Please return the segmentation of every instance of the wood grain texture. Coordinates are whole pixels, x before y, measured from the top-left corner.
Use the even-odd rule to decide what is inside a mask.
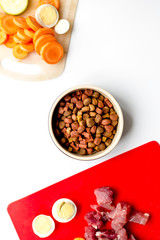
[[[0,72],[3,74],[16,79],[34,81],[38,81],[52,79],[58,77],[63,71],[64,70],[71,37],[76,11],[78,3],[78,0],[60,0],[60,8],[59,12],[60,16],[60,19],[64,18],[70,21],[71,27],[69,31],[65,34],[64,35],[60,35],[56,34],[56,39],[60,42],[64,49],[64,56],[61,61],[57,64],[53,65],[50,65],[44,62],[38,54],[34,52],[30,54],[27,58],[21,61],[18,60],[13,57],[12,53],[12,49],[8,49],[8,48],[4,46],[0,46]],[[38,3],[38,0],[30,0],[29,5],[26,12],[21,15],[25,17],[30,15],[34,16]],[[9,59],[10,64],[8,64],[13,66],[10,68],[4,67],[1,62],[5,59],[6,63]],[[18,70],[23,68],[23,66],[28,69],[28,74],[26,73],[27,72],[23,73],[17,72],[20,71]],[[34,64],[36,65],[35,68],[37,67],[40,70],[36,73],[32,74],[32,69],[34,68]],[[0,8],[0,12],[4,12],[1,10]]]

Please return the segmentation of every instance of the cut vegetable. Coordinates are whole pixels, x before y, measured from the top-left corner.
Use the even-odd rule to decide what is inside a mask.
[[[54,31],[52,29],[46,28],[39,28],[41,29],[37,30],[35,34],[33,40],[34,45],[35,43],[39,37],[44,36],[42,35],[50,34],[54,36],[55,36]]]
[[[0,12],[0,19],[6,15]]]
[[[0,23],[1,21],[1,29],[8,34],[13,34],[17,32],[18,28],[19,27],[15,25],[13,21],[14,17],[9,15],[4,15],[6,16],[2,17]]]
[[[24,30],[22,29],[18,29],[17,34],[18,37],[23,40],[27,42],[31,42],[32,38],[29,37],[25,35]]]
[[[62,58],[64,54],[64,52],[63,48],[59,43],[55,42],[49,42],[51,43],[47,43],[41,48],[41,52],[40,53],[44,61],[49,64],[55,64],[59,62]]]
[[[29,42],[22,39],[17,36],[17,34],[15,34],[13,38],[16,43],[21,44],[28,44]]]
[[[14,45],[13,52],[13,56],[18,59],[25,59],[23,58],[27,57],[28,53],[25,51],[24,51],[21,49],[19,44],[18,43],[15,47]]]
[[[29,52],[33,52],[35,49],[35,47],[33,43],[28,43],[30,44],[21,44],[20,47],[23,51]]]
[[[39,6],[43,5],[44,4],[49,4],[53,6],[58,10],[60,6],[60,1],[58,0],[39,0]]]
[[[34,17],[30,16],[29,15],[26,19],[26,21],[28,25],[32,30],[37,31],[40,27],[41,29],[41,27]]]
[[[29,37],[33,39],[35,32],[36,31],[34,31],[30,29],[31,30],[25,29],[24,30],[24,34]]]
[[[0,44],[4,44],[7,40],[7,34],[4,32],[0,30]]]
[[[28,5],[28,0],[0,0],[0,4],[4,12],[8,13],[6,14],[14,15],[18,15],[25,11]]]
[[[64,19],[60,19],[56,26],[55,27],[55,32],[59,34],[66,34],[64,33],[68,32],[69,28],[70,28],[70,24],[68,20]]]
[[[37,39],[37,41],[35,43],[35,48],[36,52],[40,55],[41,48],[44,47],[42,46],[49,42],[57,42],[56,38],[52,35],[48,34],[49,35],[44,35]]]
[[[16,45],[18,44],[14,41],[14,35],[8,35],[8,38],[6,43],[5,44],[6,47],[11,48],[12,48]]]
[[[27,24],[25,18],[21,17],[15,17],[13,20],[14,24],[15,24],[19,27],[23,29],[30,29],[30,28]]]

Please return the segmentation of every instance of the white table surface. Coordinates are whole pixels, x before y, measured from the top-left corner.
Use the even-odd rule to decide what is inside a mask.
[[[0,217],[1,239],[6,240],[10,239],[19,240],[7,212],[7,205],[11,202],[50,185],[58,181],[92,166],[152,140],[159,141],[160,135],[160,110],[159,106],[160,100],[160,0],[103,0],[99,1],[95,0],[80,0],[78,8],[66,66],[64,73],[58,79],[40,82],[27,82],[14,79],[10,79],[0,75]],[[108,155],[102,159],[90,162],[83,162],[74,160],[64,155],[53,144],[48,131],[48,114],[51,106],[56,97],[69,87],[79,85],[84,83],[97,85],[109,91],[119,102],[124,112],[125,124],[123,137],[116,148]]]

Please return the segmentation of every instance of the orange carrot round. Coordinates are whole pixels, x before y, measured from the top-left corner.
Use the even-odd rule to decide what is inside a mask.
[[[56,42],[57,41],[55,37],[53,35],[47,34],[49,35],[44,35],[38,38],[36,42],[35,43],[35,48],[36,52],[40,55],[41,47],[42,49],[43,45],[49,42]]]
[[[8,35],[8,38],[6,44],[5,42],[5,46],[9,48],[13,48],[17,43],[15,42],[13,38],[14,38],[14,35]]]
[[[25,18],[21,17],[14,17],[13,21],[14,23],[14,24],[23,29],[30,29],[30,28],[27,24]]]
[[[63,48],[59,43],[55,42],[48,42],[50,43],[46,43],[41,49],[41,52],[40,53],[44,61],[49,64],[55,64],[59,62],[62,58],[64,54],[64,52]]]
[[[25,34],[23,29],[18,29],[17,34],[18,37],[23,40],[29,42],[31,42],[32,39],[26,35]]]
[[[14,45],[13,52],[13,56],[18,59],[25,59],[23,58],[27,57],[28,53],[25,51],[24,51],[21,49],[19,44],[18,43],[15,47]]]
[[[28,44],[30,41],[29,42],[18,37],[17,34],[16,35],[15,33],[13,38],[16,43],[21,44]]]
[[[39,0],[39,5],[38,3],[39,6],[44,4],[48,4],[52,5],[58,10],[60,6],[60,1],[58,0]]]
[[[29,52],[33,52],[35,49],[35,47],[33,43],[28,43],[30,44],[20,44],[20,48],[24,51]]]
[[[41,28],[37,30],[34,35],[33,41],[34,45],[35,43],[39,37],[44,36],[42,35],[50,34],[54,36],[55,36],[54,31],[52,29],[46,28]]]
[[[29,15],[26,19],[26,22],[31,29],[35,31],[37,31],[40,27],[41,29],[41,27],[34,17],[30,16]]]
[[[4,44],[7,40],[7,34],[4,32],[0,30],[0,44]]]
[[[10,15],[5,15],[5,16],[1,18],[1,29],[8,34],[13,34],[17,32],[18,28],[19,27],[15,25],[13,21],[14,17]]]
[[[28,30],[29,29],[24,29],[24,34],[29,37],[33,39],[35,33],[36,32],[30,29]]]
[[[0,19],[6,15],[0,12]]]

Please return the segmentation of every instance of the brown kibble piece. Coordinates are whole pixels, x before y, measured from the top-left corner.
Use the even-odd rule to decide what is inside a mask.
[[[111,132],[113,131],[113,126],[111,125],[106,125],[105,128],[106,131],[110,133]]]
[[[87,97],[83,102],[85,106],[89,105],[91,102],[91,98],[89,98]]]
[[[82,134],[84,137],[89,139],[91,136],[91,134],[86,132],[83,132]]]
[[[77,119],[77,118],[76,114],[73,114],[72,117],[73,121],[76,121]]]
[[[96,110],[97,113],[101,115],[102,113],[102,109],[101,109],[97,107]]]
[[[88,142],[88,147],[90,148],[94,148],[95,146],[94,142]]]
[[[92,98],[92,103],[93,105],[97,105],[98,103],[97,99],[96,98]]]
[[[74,104],[73,103],[69,103],[69,107],[72,111],[74,107]]]
[[[81,101],[79,101],[76,103],[76,107],[79,109],[81,109],[83,106],[83,102]]]
[[[112,104],[107,97],[106,99],[105,97],[104,101],[110,109],[111,108],[112,108],[113,105]]]
[[[64,108],[64,111],[67,111],[69,107],[69,102],[67,102]]]
[[[109,113],[107,113],[101,116],[104,118],[110,118],[110,114]]]
[[[72,114],[71,110],[67,110],[69,111],[66,111],[62,114],[66,117],[67,117],[71,115]]]
[[[89,89],[85,89],[84,93],[88,96],[92,96],[93,92],[93,90]]]
[[[107,142],[106,140],[105,144],[107,147],[111,144],[112,140],[111,139],[107,139]]]
[[[66,123],[72,123],[73,122],[72,118],[65,118],[64,121]]]
[[[65,102],[64,101],[60,101],[59,105],[62,107],[66,106],[65,105]]]
[[[104,101],[104,97],[105,96],[101,95],[99,96],[99,100]]]
[[[60,132],[59,129],[56,128],[54,131],[54,132],[57,137],[60,136]]]
[[[104,128],[100,126],[98,126],[96,132],[96,133],[100,133],[100,134],[104,132]]]
[[[93,148],[87,148],[87,154],[90,155],[93,153]]]
[[[66,95],[64,98],[64,99],[66,102],[70,101],[71,97],[70,95]]]
[[[84,115],[83,113],[83,120],[87,120],[85,119],[89,118],[89,114],[85,113]]]
[[[87,144],[79,144],[79,148],[83,148],[86,149],[87,148]]]
[[[92,96],[92,97],[97,98],[98,98],[100,94],[98,92],[94,92]]]
[[[94,134],[96,133],[96,128],[97,128],[95,124],[91,129],[91,133]]]
[[[118,121],[112,121],[112,125],[115,127],[118,123]]]
[[[65,122],[64,121],[60,121],[59,124],[59,128],[62,129],[65,127]]]
[[[77,130],[79,126],[79,124],[75,122],[71,124],[71,126],[73,130]]]
[[[60,141],[62,145],[66,143],[66,138],[62,138],[61,141]]]
[[[76,104],[78,101],[79,100],[75,97],[74,97],[72,98],[71,99],[71,103]]]
[[[72,131],[71,134],[71,138],[74,138],[79,137],[79,133],[76,131]]]
[[[94,119],[90,118],[88,118],[87,117],[86,122],[87,127],[90,127],[91,128],[95,123]]]
[[[68,127],[66,131],[69,136],[71,133],[71,127]]]
[[[115,113],[111,114],[110,115],[110,119],[114,121],[118,120],[118,115]]]
[[[79,125],[82,126],[86,126],[86,122],[87,121],[83,120],[79,122]]]
[[[86,106],[82,108],[82,112],[88,112],[89,110],[89,106]]]
[[[82,116],[82,110],[79,110],[77,113],[78,116]]]
[[[100,137],[96,137],[94,140],[94,144],[97,145],[99,145],[101,142],[101,138]]]
[[[95,112],[91,112],[89,113],[91,117],[95,117],[97,113]]]
[[[88,96],[86,94],[82,94],[82,99],[83,103],[84,101]]]
[[[105,114],[109,112],[109,107],[105,106],[103,109],[103,113],[105,113]]]
[[[104,103],[100,100],[98,102],[98,106],[99,108],[103,108],[104,107]]]
[[[109,119],[103,119],[101,122],[102,125],[107,125],[111,124],[111,120]]]
[[[95,121],[98,125],[100,123],[102,119],[101,115],[97,114],[95,118]]]
[[[96,133],[96,138],[101,138],[101,133]]]
[[[100,143],[99,147],[100,151],[102,151],[106,149],[106,145],[104,143]]]
[[[107,137],[108,139],[112,134],[112,132],[108,133],[110,132],[105,131],[103,134],[103,136]]]
[[[80,96],[81,94],[82,96],[82,91],[80,90],[79,89],[76,93],[76,95]]]
[[[80,134],[84,132],[85,131],[85,127],[83,126],[79,126],[77,131],[79,132],[77,133],[81,133]]]
[[[64,112],[64,108],[63,107],[59,107],[58,110],[58,111],[59,114],[63,114]]]
[[[89,107],[91,112],[95,111],[95,106],[93,104],[89,104]]]
[[[81,155],[85,155],[86,154],[86,150],[83,148],[82,147],[79,151],[80,156]]]
[[[79,110],[75,107],[73,110],[73,114],[76,114],[78,111]]]

